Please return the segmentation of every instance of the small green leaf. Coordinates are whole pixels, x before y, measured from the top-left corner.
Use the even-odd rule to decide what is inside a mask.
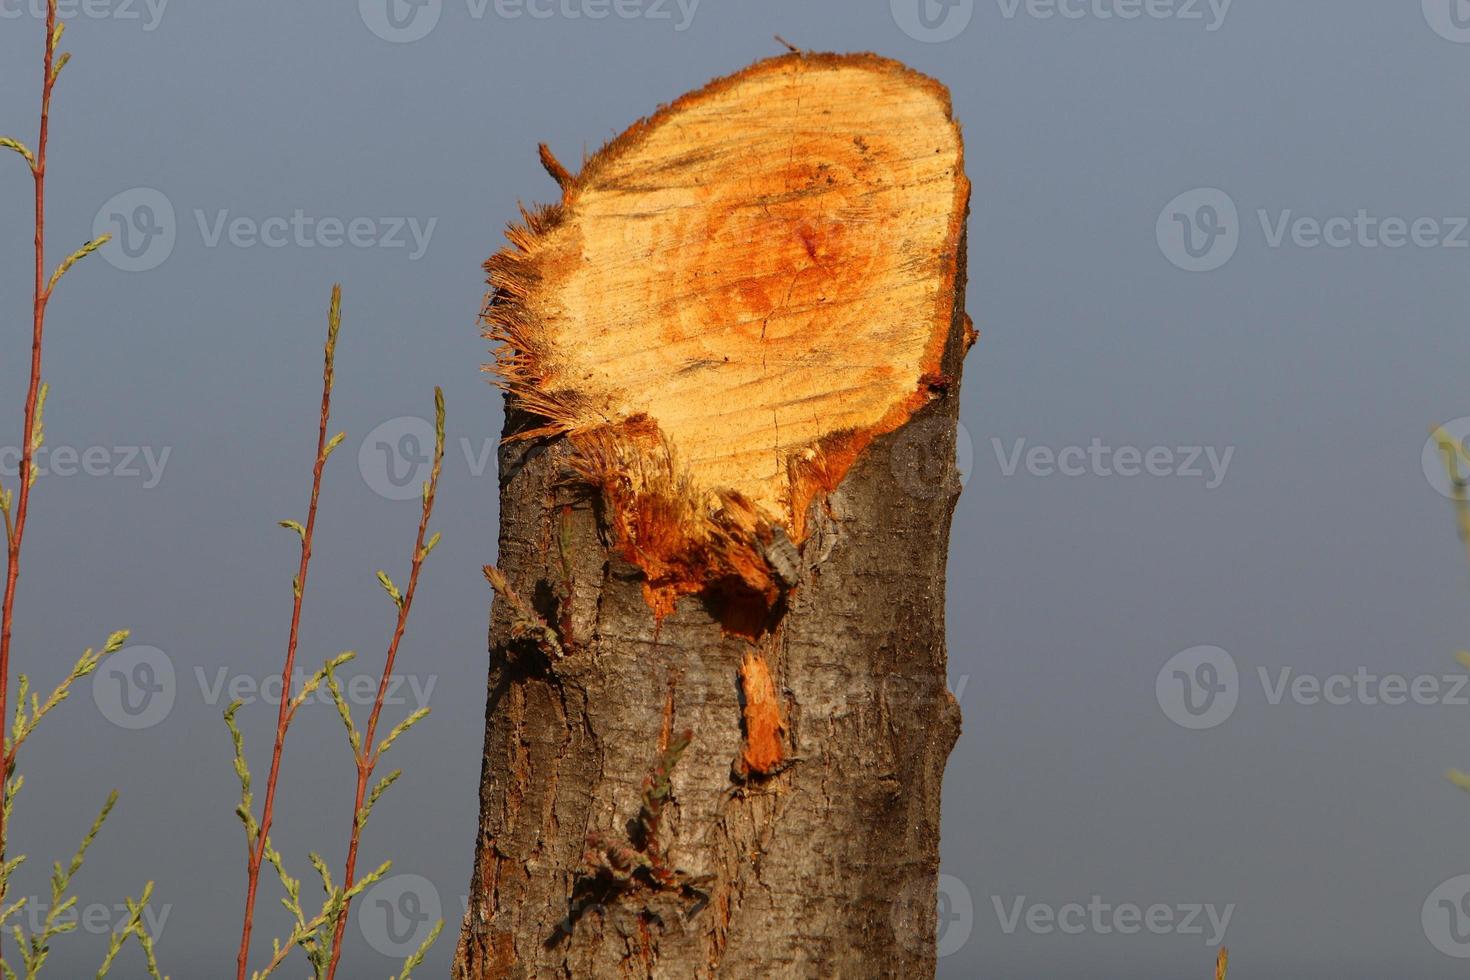
[[[30,438],[31,451],[33,455],[44,443],[44,410],[49,391],[49,384],[43,382],[40,386]],[[40,469],[33,466],[30,471],[29,483],[33,485]]]
[[[377,749],[377,755],[380,757],[385,754],[395,741],[417,723],[430,714],[430,708],[424,707],[418,709],[393,728],[390,732],[380,743]]]
[[[88,242],[65,259],[53,274],[47,288],[48,292],[54,288],[60,280],[78,261],[95,252],[111,240],[111,234],[104,234],[99,237]]]
[[[444,925],[444,920],[440,919],[415,953],[406,960],[397,980],[411,980],[412,972],[422,964],[428,951],[438,938]]]
[[[0,137],[0,149],[10,149],[22,156],[34,170],[36,162],[33,153],[27,146],[18,140],[8,137]]]
[[[1449,781],[1459,788],[1470,793],[1470,776],[1458,770],[1451,770],[1446,774]]]
[[[397,605],[402,606],[403,599],[401,593],[385,571],[379,570],[377,573],[377,578],[380,584]]]

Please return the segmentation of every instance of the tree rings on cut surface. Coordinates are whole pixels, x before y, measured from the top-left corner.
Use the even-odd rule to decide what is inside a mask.
[[[809,505],[836,486],[872,439],[897,428],[938,392],[932,384],[955,321],[956,278],[969,190],[960,133],[943,86],[896,63],[873,56],[792,54],[761,62],[674,102],[609,143],[574,176],[543,149],[543,160],[562,188],[561,202],[529,212],[507,233],[511,244],[486,263],[492,293],[485,318],[502,383],[539,422],[510,437],[569,436],[578,475],[602,491],[619,547],[646,575],[645,595],[657,615],[666,615],[681,594],[722,594],[742,622],[771,609],[786,584],[767,559],[778,531],[794,545],[804,542]]]

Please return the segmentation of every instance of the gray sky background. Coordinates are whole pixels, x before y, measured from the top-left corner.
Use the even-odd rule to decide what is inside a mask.
[[[116,212],[133,222],[131,238],[70,274],[51,309],[49,443],[106,450],[105,476],[53,475],[38,486],[18,619],[18,665],[48,687],[80,651],[122,625],[169,657],[153,702],[105,671],[48,722],[25,750],[15,849],[33,855],[18,892],[44,895],[46,862],[69,853],[110,785],[123,799],[79,880],[83,905],[113,903],[154,877],[164,966],[176,978],[225,976],[238,933],[244,853],[218,683],[257,684],[280,666],[296,547],[275,522],[305,512],[328,287],[345,284],[336,423],[350,435],[329,468],[303,632],[303,665],[355,648],[364,674],[380,664],[392,611],[371,573],[405,574],[417,505],[391,499],[378,441],[406,448],[439,383],[448,397],[451,444],[437,524],[445,539],[427,566],[401,664],[435,713],[393,751],[405,773],[369,825],[364,861],[393,857],[402,889],[443,906],[447,929],[421,976],[444,976],[469,878],[483,722],[487,591],[477,569],[495,556],[498,396],[480,376],[480,269],[518,203],[555,196],[534,154],[541,139],[572,162],[666,100],[779,50],[772,33],[813,49],[877,51],[906,61],[951,86],[974,182],[968,306],[984,335],[967,362],[962,413],[974,454],[954,525],[949,614],[951,674],[966,720],[945,781],[943,977],[1027,979],[1111,976],[1167,980],[1210,976],[1213,928],[1204,914],[1184,929],[1188,905],[1228,908],[1234,977],[1459,977],[1470,954],[1470,885],[1470,802],[1442,778],[1447,766],[1470,765],[1470,710],[1452,678],[1426,704],[1322,703],[1272,690],[1282,676],[1448,677],[1470,630],[1466,572],[1447,500],[1433,489],[1420,460],[1429,425],[1469,416],[1470,188],[1470,3],[1237,0],[1225,11],[1191,0],[1064,0],[1065,18],[1037,0],[928,1],[928,32],[913,0],[705,0],[692,9],[632,0],[596,21],[597,0],[544,0],[547,18],[462,0],[425,7],[398,41],[379,4],[232,4],[97,0],[71,23],[53,130],[51,235],[56,258]],[[275,839],[295,869],[317,847],[338,867],[351,805],[351,760],[333,711],[304,711],[289,744]],[[19,160],[0,165],[0,447],[18,444],[29,308],[29,182]],[[33,138],[41,27],[28,0],[0,0],[0,132]],[[1130,478],[1088,461],[1071,477],[1024,451],[1090,446],[1233,449],[1221,480],[1179,473],[1188,451]],[[350,932],[349,975],[390,976],[394,936],[416,909],[380,894]],[[266,247],[247,232],[300,210],[313,221],[358,219],[358,245]],[[1177,908],[1163,935],[1067,917],[1065,904]],[[55,944],[54,975],[84,975],[105,942],[94,930]],[[1202,644],[1225,687],[1198,717],[1181,708]],[[253,763],[263,774],[275,708],[257,700],[241,713]],[[387,218],[432,228],[425,249],[360,244],[393,230]],[[170,453],[157,484],[114,446]],[[287,929],[272,889],[259,904],[262,939]],[[1300,219],[1356,218],[1318,248]],[[1059,911],[1080,933],[1027,927],[1031,907]]]

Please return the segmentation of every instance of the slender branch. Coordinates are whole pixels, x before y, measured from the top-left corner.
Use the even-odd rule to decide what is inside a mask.
[[[392,734],[379,746],[375,741],[381,713],[388,691],[400,643],[405,632],[423,563],[439,538],[437,534],[426,545],[426,537],[436,498],[445,445],[445,416],[442,390],[435,388],[436,435],[433,465],[422,495],[422,506],[407,588],[400,597],[390,588],[398,608],[396,624],[387,652],[379,685],[360,748],[355,752],[357,777],[352,825],[342,886],[349,893],[353,885],[362,831],[371,805],[365,806],[369,784],[379,760],[394,738]],[[350,905],[349,897],[343,904],[335,924],[327,980],[333,980],[341,956],[344,932]],[[392,584],[380,573],[386,587]]]
[[[32,156],[27,156],[34,183],[34,259],[33,322],[30,370],[24,413],[21,456],[13,515],[7,514],[7,565],[3,602],[0,606],[0,719],[8,718],[7,709],[15,600],[20,569],[20,558],[29,509],[41,384],[42,353],[46,311],[50,296],[45,270],[45,209],[46,171],[51,99],[56,78],[55,57],[59,36],[57,29],[57,0],[48,0],[39,131],[39,138]],[[0,760],[0,864],[4,859],[6,842],[5,813],[13,755],[7,751]]]
[[[48,278],[46,263],[46,182],[52,98],[56,82],[71,56],[58,50],[66,26],[58,20],[58,0],[47,0],[39,131],[34,151],[16,138],[0,137],[0,149],[13,151],[26,161],[34,186],[34,265],[32,339],[17,490],[0,487],[0,513],[5,533],[6,569],[3,597],[0,601],[0,925],[27,902],[23,899],[7,906],[11,874],[25,858],[7,859],[9,814],[24,780],[14,775],[18,750],[45,716],[69,696],[74,683],[92,673],[103,658],[116,652],[127,641],[128,631],[113,632],[100,652],[87,651],[45,701],[30,692],[26,675],[18,674],[14,718],[7,738],[2,731],[10,717],[11,655],[21,556],[27,529],[32,489],[39,474],[34,460],[44,441],[43,418],[48,389],[42,378],[43,343],[49,302],[62,277],[79,261],[101,248],[111,237],[104,234],[73,251]],[[51,938],[68,930],[57,917],[76,901],[63,895],[116,800],[115,790],[68,867],[53,865],[51,905],[40,931],[27,938],[19,926],[12,927],[28,977],[38,974],[49,953]],[[146,951],[151,976],[158,977],[150,940],[139,927],[137,934]],[[116,936],[99,976],[105,975],[122,942]],[[0,956],[0,973],[16,975]],[[138,906],[147,901],[153,885],[149,884]],[[135,931],[132,922],[119,936]]]
[[[282,690],[271,762],[260,821],[250,847],[246,898],[240,944],[237,956],[237,980],[246,980],[254,911],[261,871],[267,850],[285,738],[296,709],[290,689],[298,646],[303,600],[312,553],[315,526],[324,469],[328,456],[340,441],[340,436],[328,438],[336,342],[341,320],[341,287],[333,287],[329,316],[328,338],[325,349],[319,431],[312,486],[306,522],[299,532],[301,548],[298,572],[293,582],[293,606],[286,653],[282,673]]]

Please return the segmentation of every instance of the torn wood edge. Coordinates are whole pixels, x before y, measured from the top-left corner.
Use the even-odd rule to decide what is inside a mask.
[[[505,435],[506,441],[566,436],[571,449],[570,470],[602,495],[616,544],[624,557],[645,572],[644,596],[657,621],[669,615],[680,597],[697,593],[716,600],[716,612],[727,631],[755,639],[769,626],[786,586],[764,556],[775,530],[780,529],[798,549],[806,541],[810,506],[835,490],[863,452],[876,438],[898,429],[922,406],[944,394],[923,379],[938,376],[954,327],[971,185],[965,172],[965,142],[946,86],[898,62],[869,53],[839,54],[796,51],[756,63],[684,95],[637,122],[586,160],[575,176],[558,161],[546,143],[538,146],[541,163],[562,190],[560,202],[521,210],[521,219],[506,230],[508,244],[484,263],[489,289],[481,314],[484,336],[494,345],[496,383],[542,423]],[[793,62],[820,68],[858,68],[900,75],[935,96],[955,134],[956,148],[954,193],[945,240],[955,251],[944,264],[931,331],[923,349],[916,391],[893,405],[872,427],[832,431],[801,455],[788,459],[785,517],[770,515],[730,488],[695,488],[654,421],[646,416],[586,422],[589,408],[575,390],[548,390],[550,343],[526,303],[541,279],[536,253],[538,242],[566,219],[581,193],[610,162],[638,147],[651,133],[678,114],[761,73],[782,71]],[[959,311],[965,325],[963,353],[975,340],[968,316]]]

